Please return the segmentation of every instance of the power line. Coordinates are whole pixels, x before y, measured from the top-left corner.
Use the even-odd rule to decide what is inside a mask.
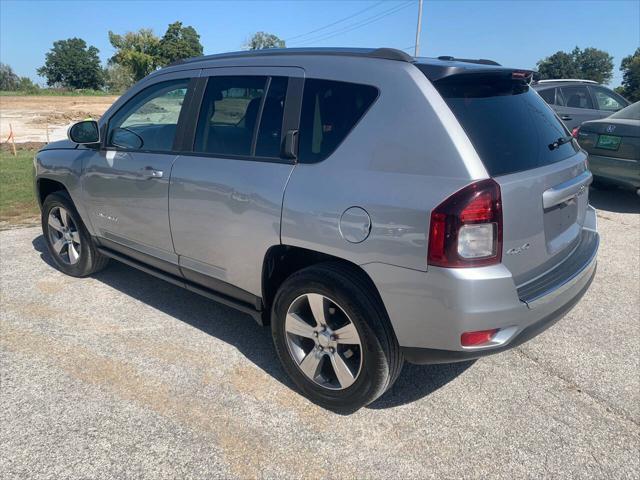
[[[326,33],[314,38],[301,41],[301,45],[325,40],[341,34],[346,33],[361,28],[384,18],[412,5],[413,2],[409,1],[399,6],[395,6],[392,8],[379,13],[373,16],[335,31]]]
[[[383,0],[376,3],[358,11],[348,16],[326,25],[308,32],[285,39],[285,42],[288,42],[292,40],[312,34],[325,29],[343,22],[361,14],[374,8],[385,2]]]

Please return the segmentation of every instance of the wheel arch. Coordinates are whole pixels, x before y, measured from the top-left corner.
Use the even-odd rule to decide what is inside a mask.
[[[61,182],[57,180],[52,179],[45,177],[40,177],[36,179],[36,192],[37,200],[41,209],[45,199],[49,195],[56,192],[63,192],[71,198],[69,191],[65,185]]]
[[[263,323],[269,324],[272,304],[280,285],[293,274],[305,268],[322,263],[329,263],[340,264],[350,270],[374,292],[377,300],[386,313],[386,308],[379,291],[372,279],[362,267],[348,260],[321,252],[283,244],[273,246],[267,250],[263,261],[262,274],[262,283]]]

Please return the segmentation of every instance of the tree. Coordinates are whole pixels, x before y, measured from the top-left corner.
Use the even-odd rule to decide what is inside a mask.
[[[578,72],[572,55],[561,51],[559,51],[551,56],[537,62],[537,68],[541,79],[550,79],[573,78],[577,78]]]
[[[587,48],[583,50],[577,47],[570,53],[559,51],[549,57],[538,61],[537,66],[539,75],[541,79],[577,78],[582,79],[593,80],[599,83],[607,83],[611,80],[613,71],[613,57],[606,52],[595,48]]]
[[[128,32],[122,35],[115,34],[111,31],[108,32],[110,44],[116,49],[116,53],[109,59],[109,65],[120,65],[128,69],[134,81],[138,81],[153,71],[159,66],[160,62],[158,57],[160,45],[160,40],[154,35],[152,30],[148,29],[141,29],[137,32]]]
[[[623,73],[623,78],[619,93],[626,97],[629,101],[633,102],[640,101],[640,48],[637,48],[633,54],[623,58],[620,69]]]
[[[45,65],[38,69],[37,73],[47,79],[47,84],[51,86],[61,86],[76,89],[100,89],[103,84],[103,73],[98,55],[99,51],[95,46],[87,46],[85,41],[79,38],[55,41],[52,48],[46,55]]]
[[[124,66],[117,64],[110,64],[104,71],[106,89],[111,93],[120,94],[124,92],[134,84],[134,80],[129,69]]]
[[[158,60],[161,65],[167,65],[176,61],[187,58],[201,56],[203,55],[203,47],[200,41],[200,36],[193,27],[189,26],[183,27],[181,22],[177,21],[169,25],[165,34],[159,42],[159,58]]]
[[[266,49],[271,48],[285,48],[285,41],[276,36],[276,35],[260,31],[255,33],[244,47],[250,50]]]
[[[4,63],[0,63],[0,90],[13,91],[17,89],[19,81],[19,77],[15,74],[10,66]]]

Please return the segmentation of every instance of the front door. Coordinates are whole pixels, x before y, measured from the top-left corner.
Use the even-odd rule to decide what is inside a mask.
[[[83,178],[84,195],[90,210],[91,221],[98,236],[108,241],[177,264],[171,237],[168,213],[168,193],[171,168],[177,154],[173,152],[178,122],[188,88],[189,78],[175,78],[150,85],[134,96],[109,119],[104,146],[92,156],[85,167]]]
[[[283,157],[281,148],[286,131],[297,129],[303,70],[295,68],[244,67],[204,70],[200,82],[206,82],[197,125],[194,132],[192,154],[178,156],[173,166],[169,198],[171,228],[175,247],[183,274],[188,279],[247,301],[261,296],[261,280],[263,261],[266,252],[271,246],[280,244],[280,225],[283,194],[294,162]]]

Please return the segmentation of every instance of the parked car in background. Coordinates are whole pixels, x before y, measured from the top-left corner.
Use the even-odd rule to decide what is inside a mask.
[[[589,121],[574,129],[574,135],[578,140],[580,146],[588,152],[589,167],[597,183],[604,185],[614,185],[635,190],[640,196],[640,102],[637,102],[603,119]]]
[[[622,109],[630,104],[625,98],[611,90],[593,81],[574,79],[559,79],[555,80],[542,80],[531,85],[557,113],[565,124],[570,130],[581,125],[583,122],[608,117],[612,113]]]
[[[392,49],[269,49],[209,56],[179,62],[149,75],[129,90],[97,121],[83,121],[69,128],[70,141],[49,143],[36,157],[36,191],[41,206],[44,237],[53,262],[62,271],[77,278],[95,273],[112,258],[250,314],[262,324],[270,323],[276,350],[286,372],[301,391],[323,407],[352,410],[372,402],[393,384],[405,362],[438,363],[469,360],[517,346],[549,327],[576,304],[594,279],[599,238],[594,210],[588,203],[589,172],[584,151],[530,85],[532,72],[504,67],[488,61],[416,58]]]

